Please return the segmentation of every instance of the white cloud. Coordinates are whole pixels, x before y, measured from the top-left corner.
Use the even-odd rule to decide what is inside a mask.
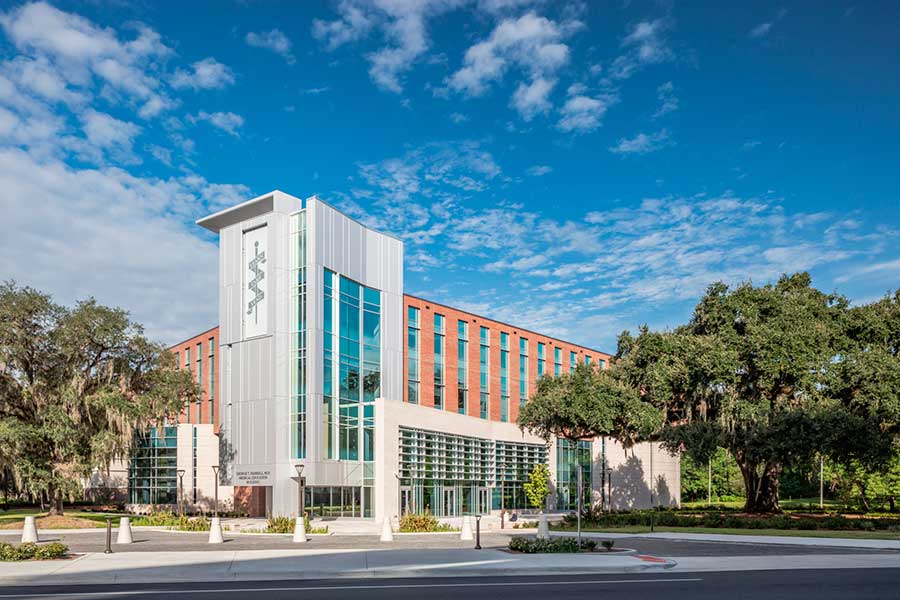
[[[664,35],[669,26],[668,20],[660,19],[650,21],[644,21],[636,23],[623,40],[621,45],[625,52],[614,60],[609,68],[610,76],[614,79],[627,79],[644,66],[665,62],[672,59],[673,54]]]
[[[347,43],[359,40],[366,36],[374,25],[374,19],[367,15],[363,6],[349,0],[342,0],[337,7],[341,17],[333,22],[314,18],[312,26],[312,34],[318,40],[325,43],[328,50],[333,50]]]
[[[615,146],[610,147],[610,151],[617,154],[644,154],[656,151],[674,144],[667,130],[663,129],[657,132],[649,134],[640,133],[633,138],[620,138]]]
[[[552,107],[549,96],[555,85],[556,81],[552,79],[546,79],[542,77],[537,77],[529,83],[520,83],[515,92],[511,101],[512,105],[519,113],[525,121],[530,121],[539,113],[548,113]]]
[[[566,132],[587,133],[600,127],[604,116],[610,106],[617,102],[617,97],[609,94],[604,94],[596,96],[589,96],[585,94],[585,90],[583,86],[577,84],[569,87],[567,100],[560,111],[561,117],[557,125],[559,129]]]
[[[455,112],[450,115],[451,121],[456,124],[461,124],[465,123],[469,121],[469,117],[461,113]]]
[[[232,112],[217,112],[209,113],[205,111],[200,111],[197,115],[190,117],[195,121],[205,121],[231,135],[236,137],[240,135],[240,130],[244,124],[244,118]]]
[[[99,27],[81,16],[61,11],[44,2],[32,2],[0,15],[0,23],[12,43],[21,54],[30,54],[43,69],[42,79],[32,82],[45,94],[52,89],[55,94],[71,93],[91,87],[95,77],[100,79],[106,87],[106,96],[111,99],[118,99],[140,107],[141,116],[151,117],[174,105],[162,88],[157,70],[160,60],[173,54],[157,33],[143,26],[136,26],[137,36],[130,40],[122,41],[113,29]]]
[[[501,80],[510,69],[516,68],[524,72],[527,80],[519,82],[510,103],[525,120],[531,120],[536,114],[549,112],[552,107],[549,97],[556,82],[554,75],[569,61],[569,47],[562,41],[582,25],[576,21],[558,23],[530,12],[518,18],[507,18],[500,22],[486,39],[472,46],[466,51],[463,66],[444,81],[450,89],[471,96],[479,96],[485,93],[492,83]]]
[[[757,38],[762,37],[768,34],[772,26],[772,22],[764,22],[751,29],[749,33],[750,37]]]
[[[553,171],[552,167],[548,165],[533,165],[526,170],[526,174],[530,176],[542,176],[548,174]]]
[[[221,89],[234,83],[235,79],[230,68],[212,58],[208,57],[194,63],[189,70],[177,69],[173,75],[171,84],[175,89],[191,88],[195,90]]]
[[[307,95],[319,95],[327,92],[331,90],[331,87],[326,85],[326,86],[313,87],[305,89],[301,92]]]
[[[292,53],[292,42],[282,31],[276,28],[265,32],[250,32],[246,34],[245,39],[246,43],[250,46],[269,50],[281,56],[289,64],[294,64],[295,59]]]
[[[659,107],[652,117],[655,119],[675,111],[679,108],[679,101],[674,92],[674,84],[670,81],[660,85],[657,89],[657,97],[660,103]]]
[[[117,119],[107,114],[98,112],[90,108],[81,115],[82,125],[88,141],[96,147],[124,157],[129,161],[136,160],[133,156],[133,140],[140,133],[141,128],[134,124]]]
[[[763,143],[759,140],[748,140],[742,144],[741,149],[745,151],[754,149]]]

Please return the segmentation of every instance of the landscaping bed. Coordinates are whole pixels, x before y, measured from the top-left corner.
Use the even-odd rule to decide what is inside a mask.
[[[555,537],[548,539],[540,539],[523,536],[517,536],[510,539],[509,546],[510,551],[526,554],[549,553],[580,553],[587,552],[614,553],[633,553],[633,550],[621,548],[614,548],[614,540],[607,540],[599,541],[589,538],[583,538],[579,541],[576,537]]]
[[[59,515],[45,516],[36,518],[36,525],[38,529],[89,529],[102,527],[106,524],[95,520],[75,516]],[[22,529],[24,526],[24,517],[20,519],[10,520],[4,520],[0,525],[0,529],[6,530],[15,529]]]
[[[68,546],[58,542],[52,542],[40,545],[33,543],[24,543],[17,546],[8,543],[0,542],[0,561],[5,562],[15,562],[33,560],[52,560],[68,557]]]

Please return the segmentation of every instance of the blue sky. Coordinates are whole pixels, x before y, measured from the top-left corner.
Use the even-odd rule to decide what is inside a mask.
[[[655,328],[682,324],[709,282],[770,281],[783,272],[809,270],[820,289],[836,289],[857,302],[871,301],[900,284],[900,43],[896,34],[900,5],[880,2],[746,3],[719,12],[715,4],[662,2],[553,2],[537,0],[345,0],[322,2],[94,2],[3,3],[0,21],[0,195],[4,232],[0,242],[0,276],[38,287],[67,302],[90,295],[128,309],[157,338],[171,343],[216,323],[216,240],[192,224],[197,217],[275,188],[304,198],[314,194],[406,242],[406,291],[613,352],[617,333],[647,323]]]

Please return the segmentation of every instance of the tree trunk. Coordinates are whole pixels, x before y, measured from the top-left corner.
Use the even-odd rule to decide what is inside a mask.
[[[48,488],[49,514],[59,516],[63,515],[63,495],[62,490],[55,488],[57,487],[51,485]]]
[[[736,457],[737,463],[741,471],[744,482],[745,494],[746,499],[744,509],[748,513],[781,513],[779,502],[778,492],[782,468],[781,464],[766,464],[760,470],[760,465],[748,463]]]

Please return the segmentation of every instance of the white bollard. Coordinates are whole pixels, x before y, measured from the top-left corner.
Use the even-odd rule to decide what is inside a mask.
[[[224,542],[220,518],[218,517],[213,517],[211,520],[209,538],[207,543],[214,544],[218,544]]]
[[[470,520],[470,516],[466,515],[462,517],[463,519],[460,537],[460,540],[466,541],[470,541],[474,539]]]
[[[307,542],[308,540],[305,529],[305,521],[303,517],[296,517],[295,522],[295,527],[293,535],[293,542],[299,542],[297,543]]]
[[[129,517],[121,517],[119,523],[116,544],[129,544],[133,543],[132,529],[131,529]]]
[[[539,519],[538,529],[536,538],[541,539],[550,539],[549,526],[546,514],[541,512]]]
[[[389,542],[393,541],[393,534],[389,517],[386,517],[383,522],[383,526],[381,535],[380,540],[382,542]]]
[[[23,543],[36,543],[39,541],[35,518],[34,516],[26,516],[25,518],[21,541]]]

